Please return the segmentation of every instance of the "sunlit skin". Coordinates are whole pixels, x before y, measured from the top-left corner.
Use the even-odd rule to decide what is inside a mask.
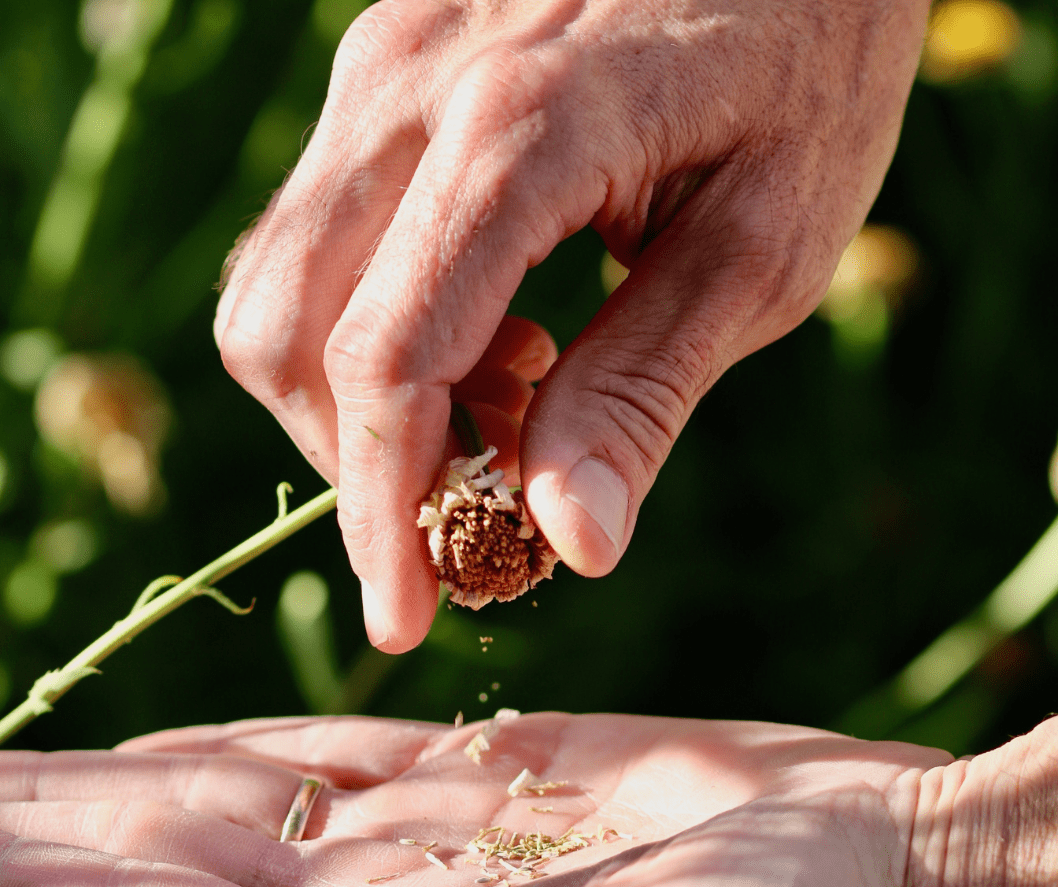
[[[382,650],[401,653],[423,640],[435,612],[437,585],[414,516],[444,463],[452,397],[482,397],[467,376],[488,350],[527,267],[542,261],[561,239],[591,224],[630,273],[585,330],[547,371],[528,405],[524,374],[504,375],[505,402],[525,409],[519,436],[521,478],[533,516],[567,566],[589,577],[612,570],[628,544],[641,503],[697,401],[730,365],[797,326],[818,305],[844,247],[863,223],[892,157],[925,32],[929,0],[595,0],[382,0],[355,20],[338,49],[326,103],[303,156],[232,263],[214,329],[226,367],[273,414],[339,495],[339,518],[353,571],[360,577],[368,637]]]
[[[795,327],[819,302],[844,246],[863,222],[893,154],[924,31],[929,0],[655,0],[461,0],[382,0],[356,21],[342,41],[321,120],[301,161],[238,253],[218,309],[216,334],[226,366],[277,418],[321,474],[338,487],[340,520],[351,565],[361,579],[368,636],[380,649],[399,653],[422,641],[435,611],[437,587],[414,516],[443,464],[459,447],[448,426],[452,401],[466,402],[512,483],[523,483],[535,518],[569,566],[589,577],[612,570],[628,543],[640,505],[695,403],[729,366]],[[22,885],[322,885],[367,883],[468,884],[482,875],[464,845],[486,827],[594,834],[607,827],[621,833],[549,864],[552,884],[862,887],[1054,883],[1054,790],[1058,725],[1053,721],[991,753],[956,762],[944,751],[894,743],[871,743],[795,726],[540,713],[505,722],[477,765],[462,751],[478,729],[355,718],[251,722],[157,734],[108,752],[0,753],[0,873]],[[569,233],[592,224],[630,274],[561,358],[542,328],[503,318],[523,274]],[[300,843],[277,842],[282,822],[305,773],[327,779]],[[545,797],[507,795],[507,785],[527,766],[541,779],[569,783]],[[572,482],[583,467],[600,496]],[[443,869],[420,850],[432,842]]]
[[[571,828],[590,837],[606,827],[622,833],[553,861],[546,867],[551,887],[589,884],[849,887],[955,887],[959,885],[1050,885],[1058,878],[1054,808],[1058,761],[1058,720],[985,755],[955,762],[946,752],[900,743],[864,742],[817,730],[767,724],[545,713],[505,721],[478,765],[462,751],[480,725],[452,726],[358,718],[311,718],[248,722],[167,732],[130,741],[114,752],[0,753],[0,877],[3,884],[179,887],[353,885],[395,873],[405,885],[469,885],[484,874],[464,848],[485,827],[559,835]],[[280,843],[276,838],[304,773],[323,777],[329,782],[313,808],[301,843]],[[569,783],[544,795],[507,796],[507,787],[525,766],[543,780]],[[436,840],[432,852],[449,870],[429,862],[420,848]],[[511,875],[494,861],[489,870]]]

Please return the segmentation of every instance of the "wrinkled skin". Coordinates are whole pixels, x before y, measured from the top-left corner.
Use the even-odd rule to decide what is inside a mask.
[[[862,223],[891,159],[924,33],[929,0],[382,0],[354,21],[340,46],[323,112],[305,154],[231,262],[215,330],[226,366],[277,418],[324,477],[339,488],[339,515],[352,567],[361,579],[368,635],[379,648],[399,653],[423,639],[434,613],[437,587],[414,516],[444,462],[453,388],[477,372],[524,272],[572,232],[592,224],[631,274],[531,394],[520,375],[506,387],[532,396],[519,431],[521,476],[536,522],[569,567],[589,577],[610,571],[626,548],[642,501],[694,405],[727,367],[798,325],[818,304],[843,248]]]
[[[1055,817],[1058,723],[1054,720],[992,752],[958,762],[942,751],[898,743],[870,743],[812,729],[765,724],[591,715],[537,714],[506,721],[477,766],[462,751],[478,728],[354,718],[255,721],[174,731],[133,740],[114,752],[0,753],[0,882],[7,885],[214,887],[299,887],[363,884],[369,879],[400,872],[403,885],[471,884],[483,872],[467,864],[466,843],[488,826],[560,835],[569,827],[590,835],[607,826],[626,834],[552,861],[547,881],[550,887],[693,884],[708,887],[855,887],[993,885],[1040,887],[1056,883]],[[304,772],[327,779],[300,843],[279,843],[276,837]],[[525,766],[542,779],[570,783],[546,796],[507,797],[506,787]],[[420,847],[432,841],[448,872],[427,861]]]

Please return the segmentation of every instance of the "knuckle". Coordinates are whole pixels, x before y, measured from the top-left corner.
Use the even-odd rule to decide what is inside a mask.
[[[247,324],[244,312],[236,312],[222,332],[219,347],[222,361],[229,374],[244,388],[265,405],[279,401],[289,395],[297,386],[298,367],[302,363],[281,338],[273,334],[273,329],[279,325],[268,324],[262,317],[257,323]]]
[[[462,74],[457,87],[468,107],[470,119],[492,132],[515,129],[545,132],[555,129],[564,115],[563,108],[571,91],[571,81],[575,76],[572,62],[566,54],[555,52],[543,55],[529,55],[509,46],[499,45],[490,46],[479,53]]]
[[[391,310],[386,306],[379,305],[370,310],[364,306],[350,307],[328,339],[324,351],[324,372],[333,391],[337,394],[356,394],[350,389],[366,386],[389,387],[410,379],[414,374],[413,346],[398,339],[390,332],[400,327],[393,320]]]
[[[441,123],[459,147],[467,179],[482,183],[490,199],[482,205],[483,215],[492,215],[498,206],[518,203],[521,218],[533,217],[521,242],[530,265],[542,260],[554,244],[589,222],[605,195],[606,180],[598,162],[599,146],[588,117],[575,103],[584,101],[576,60],[566,52],[530,53],[499,44],[483,50],[467,65],[453,89]]]
[[[457,4],[399,0],[382,0],[370,6],[357,17],[346,31],[337,49],[332,76],[332,85],[360,92],[370,92],[392,83],[396,72],[414,67],[418,59],[435,54],[438,46],[448,41],[463,25],[467,13]]]

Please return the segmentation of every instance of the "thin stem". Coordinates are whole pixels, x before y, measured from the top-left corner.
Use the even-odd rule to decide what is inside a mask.
[[[210,591],[212,585],[335,507],[337,500],[337,490],[330,489],[292,512],[280,517],[267,527],[166,591],[143,602],[143,595],[132,612],[57,671],[49,672],[35,682],[25,701],[0,721],[0,745],[5,742],[38,716],[50,711],[53,703],[87,675],[97,673],[97,665],[161,618],[193,598]]]
[[[886,684],[854,705],[835,726],[835,730],[867,738],[889,737],[900,727],[944,696],[1000,643],[1026,626],[1058,595],[1058,520],[1055,520],[1017,566],[978,608],[946,630]]]
[[[450,423],[467,457],[476,457],[484,453],[486,448],[481,433],[471,412],[464,404],[456,402],[452,404]],[[485,474],[489,473],[488,466],[485,466]]]

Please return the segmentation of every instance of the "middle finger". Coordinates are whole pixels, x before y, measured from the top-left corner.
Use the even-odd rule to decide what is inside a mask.
[[[243,245],[218,309],[217,338],[225,364],[234,377],[274,414],[308,459],[333,486],[338,482],[336,407],[324,372],[323,355],[328,336],[352,296],[418,165],[428,140],[416,72],[416,50],[408,41],[422,41],[421,35],[444,28],[432,3],[408,3],[399,8],[400,28],[390,20],[394,13],[366,13],[351,26],[336,60],[331,88],[318,125],[302,158],[256,227]]]

